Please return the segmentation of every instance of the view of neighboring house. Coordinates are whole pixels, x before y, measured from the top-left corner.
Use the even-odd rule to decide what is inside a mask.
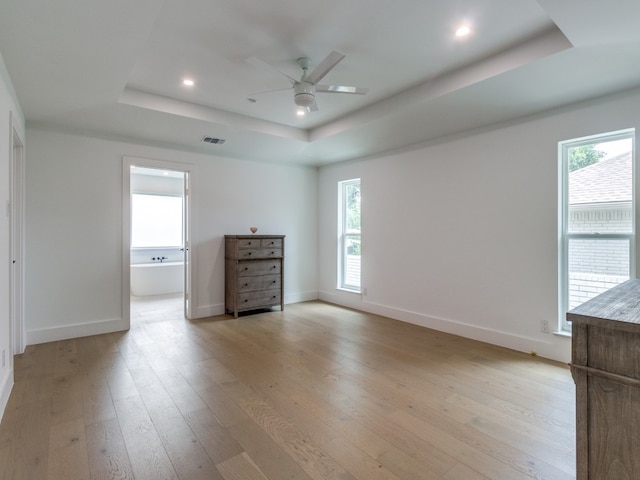
[[[629,279],[629,241],[625,238],[609,238],[606,234],[628,234],[632,232],[633,221],[632,198],[633,177],[632,166],[632,152],[628,151],[614,156],[608,157],[594,164],[571,172],[569,176],[569,231],[573,234],[597,234],[595,238],[573,238],[570,243],[569,252],[569,308],[574,308],[587,300],[624,281]]]

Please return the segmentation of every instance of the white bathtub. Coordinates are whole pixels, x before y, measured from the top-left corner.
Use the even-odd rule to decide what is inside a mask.
[[[131,294],[137,296],[159,295],[184,292],[184,266],[183,262],[165,262],[161,263],[131,264]]]

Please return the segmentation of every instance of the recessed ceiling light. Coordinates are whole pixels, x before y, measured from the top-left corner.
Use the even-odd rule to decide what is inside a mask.
[[[467,25],[463,25],[458,28],[455,33],[456,37],[465,37],[471,34],[471,28]]]
[[[183,79],[183,85],[186,86],[191,87],[195,85],[195,84],[194,80],[187,78],[188,79]]]

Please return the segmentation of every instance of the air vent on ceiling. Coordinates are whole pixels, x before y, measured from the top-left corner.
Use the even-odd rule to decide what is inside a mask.
[[[203,137],[202,141],[206,143],[215,144],[221,145],[225,143],[225,139],[216,138],[214,137],[207,136]]]

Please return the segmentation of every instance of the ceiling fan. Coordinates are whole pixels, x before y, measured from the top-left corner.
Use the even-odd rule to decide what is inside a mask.
[[[254,57],[247,59],[249,63],[262,67],[266,67],[286,77],[290,81],[292,86],[287,88],[255,93],[249,96],[249,101],[256,102],[254,96],[263,94],[292,89],[294,94],[294,103],[299,107],[307,109],[309,111],[318,111],[318,107],[315,96],[316,92],[331,93],[354,94],[363,95],[369,92],[367,88],[351,86],[318,84],[318,82],[328,74],[346,55],[337,51],[333,51],[323,60],[317,65],[310,74],[308,70],[311,64],[311,60],[307,57],[298,58],[297,62],[303,71],[301,78],[298,80],[277,69],[271,65],[261,60]]]

